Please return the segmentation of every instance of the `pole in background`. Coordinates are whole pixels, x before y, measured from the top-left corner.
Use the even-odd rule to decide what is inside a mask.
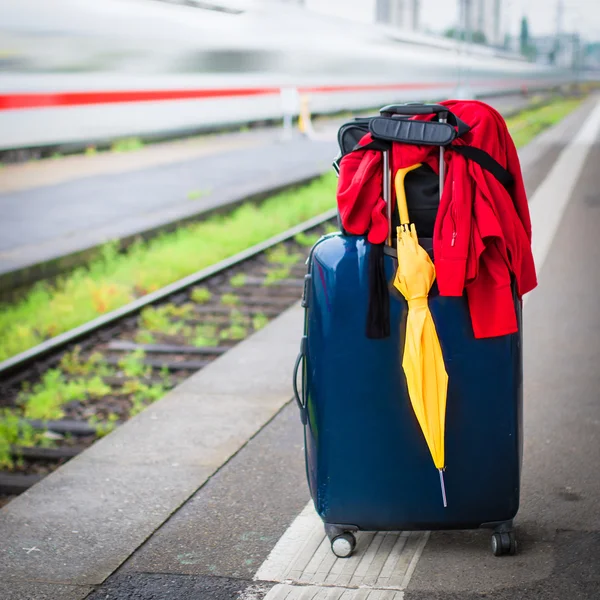
[[[418,31],[420,28],[420,0],[413,0],[412,9],[412,27],[413,31]]]
[[[557,0],[556,27],[556,35],[554,53],[555,60],[555,64],[558,66],[560,55],[561,42],[560,37],[562,32],[562,28],[564,13],[564,9],[563,0]]]
[[[285,87],[280,90],[281,105],[282,109],[283,123],[282,140],[290,140],[293,136],[293,117],[299,113],[299,99],[298,90],[294,87]]]
[[[463,52],[459,52],[458,83],[455,94],[456,98],[461,99],[472,99],[473,95],[470,87],[468,73],[469,68],[467,63],[468,59],[470,45],[472,41],[472,0],[459,0],[459,20],[460,24],[458,28],[459,32],[458,48],[462,48]]]
[[[315,132],[312,123],[310,108],[310,97],[306,94],[300,95],[300,108],[298,122],[299,131],[304,135],[310,139],[315,139]]]

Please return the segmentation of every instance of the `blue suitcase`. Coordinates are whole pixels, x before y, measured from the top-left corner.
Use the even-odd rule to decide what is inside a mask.
[[[307,479],[316,510],[322,519],[334,553],[339,557],[350,556],[356,544],[353,532],[358,530],[381,531],[493,528],[492,548],[495,555],[516,553],[516,543],[512,523],[519,506],[522,453],[522,408],[523,386],[521,333],[486,339],[474,339],[466,297],[440,297],[435,283],[429,295],[429,305],[440,341],[448,377],[445,444],[446,454],[445,482],[447,507],[440,500],[440,479],[411,406],[402,364],[407,303],[391,283],[397,266],[392,250],[384,255],[385,269],[390,291],[390,337],[370,340],[365,334],[365,317],[369,297],[368,272],[370,245],[364,236],[352,236],[339,232],[322,237],[311,250],[303,295],[305,311],[304,335],[294,373],[294,387],[304,427]],[[421,245],[431,253],[432,239],[420,239]],[[521,321],[521,304],[515,295],[515,304],[519,325]],[[299,392],[296,378],[301,378],[302,386]]]

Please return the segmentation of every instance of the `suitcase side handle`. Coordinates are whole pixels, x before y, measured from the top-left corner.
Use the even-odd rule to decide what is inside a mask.
[[[299,369],[305,358],[306,353],[307,337],[302,336],[300,351],[296,359],[293,371],[293,377],[292,381],[294,396],[300,412],[301,421],[303,425],[307,425],[307,414],[306,405],[301,397],[298,389],[297,380]]]

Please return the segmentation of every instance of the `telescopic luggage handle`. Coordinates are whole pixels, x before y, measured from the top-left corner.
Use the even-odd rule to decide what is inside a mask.
[[[442,105],[436,104],[412,103],[407,103],[403,104],[398,104],[386,105],[380,109],[380,114],[384,116],[401,115],[410,116],[430,114],[437,114],[446,112],[450,112],[448,108]]]
[[[446,122],[447,112],[438,114],[439,121],[432,121],[392,118],[388,117],[375,117],[369,124],[369,130],[374,141],[398,143],[416,145],[446,146],[451,144],[458,136],[456,129],[451,124]]]
[[[380,109],[381,117],[373,119],[368,125],[373,137],[385,140],[407,143],[428,144],[439,146],[439,184],[440,196],[443,189],[445,173],[444,164],[444,146],[450,143],[454,138],[462,135],[470,130],[469,126],[458,118],[445,106],[438,104],[408,103],[407,104],[387,105]],[[383,198],[386,204],[388,227],[387,245],[391,247],[393,243],[392,230],[392,209],[391,205],[392,191],[392,176],[390,160],[390,149],[383,151]],[[427,122],[421,122],[417,130],[411,131],[410,122],[398,122],[398,116],[414,116],[435,113],[438,122],[429,122],[429,127],[426,126]],[[437,136],[443,129],[448,136],[447,140]],[[452,128],[448,128],[448,124],[458,127],[456,131]]]
[[[459,137],[470,131],[470,126],[454,115],[448,107],[438,104],[410,103],[404,104],[398,104],[386,105],[380,109],[380,116],[376,125],[382,126],[387,129],[383,120],[388,119],[396,121],[405,117],[433,114],[437,116],[437,120],[427,121],[418,121],[429,125],[428,130],[435,131],[436,127],[435,123],[447,123],[456,128],[454,137]],[[422,141],[405,137],[394,140],[389,137],[381,137],[389,141],[398,141],[406,143],[427,143],[426,139]],[[440,141],[433,139],[429,142],[433,145],[448,145],[452,140],[443,140],[444,136],[442,133]],[[406,128],[397,123],[396,127],[400,126],[401,130]],[[431,134],[435,139],[439,133]],[[425,138],[430,137],[425,134]]]

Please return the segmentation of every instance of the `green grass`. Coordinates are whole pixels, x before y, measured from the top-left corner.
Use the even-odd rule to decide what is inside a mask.
[[[265,277],[264,285],[269,286],[274,284],[289,277],[291,272],[290,268],[286,267],[276,268],[270,269],[267,273]]]
[[[141,344],[156,344],[156,337],[150,332],[146,330],[140,330],[136,335],[135,339],[136,343]]]
[[[181,306],[176,306],[172,304],[167,304],[156,307],[148,306],[142,310],[140,316],[141,326],[146,332],[153,333],[160,333],[171,336],[181,333],[185,335],[185,331],[186,327],[181,320],[192,315],[193,305],[189,304],[185,304]]]
[[[100,398],[110,393],[110,387],[103,383],[101,377],[97,374],[90,378],[67,379],[62,371],[58,369],[52,369],[43,374],[41,381],[35,384],[32,389],[26,389],[20,394],[19,401],[24,416],[29,419],[52,420],[60,419],[64,416],[63,405],[73,401],[81,401],[87,398]]]
[[[317,242],[319,238],[319,234],[309,234],[302,232],[294,236],[294,241],[300,245],[304,247],[308,247],[309,248],[313,246]]]
[[[239,273],[230,278],[229,282],[231,286],[236,288],[238,287],[242,287],[245,285],[247,277],[244,273]]]
[[[234,308],[230,314],[230,327],[223,329],[220,333],[220,338],[223,340],[233,340],[238,341],[244,339],[248,334],[248,328],[251,323],[251,319],[247,316],[243,314],[238,310]]]
[[[119,367],[125,376],[133,378],[139,378],[148,377],[151,372],[151,367],[144,364],[143,362],[145,355],[144,351],[138,349],[131,353],[125,355],[119,362]]]
[[[18,412],[10,409],[0,409],[0,469],[11,469],[22,462],[19,458],[15,459],[11,451],[11,447],[20,446],[52,447],[53,443],[51,439],[45,436],[43,431],[36,430],[28,424],[24,422]]]
[[[192,340],[192,344],[197,347],[210,347],[217,346],[219,341],[217,326],[209,324],[204,324],[196,327]]]
[[[536,109],[527,110],[517,115],[506,120],[511,135],[517,148],[523,147],[544,130],[557,123],[581,104],[582,98],[570,98],[568,99],[557,99],[546,105]]]
[[[141,149],[144,145],[143,141],[139,138],[135,137],[126,138],[114,141],[111,146],[111,151],[116,153],[135,151]]]
[[[269,321],[268,317],[261,313],[257,313],[252,319],[252,326],[255,331],[257,331],[261,329],[267,325]]]
[[[111,412],[106,417],[105,421],[101,421],[96,415],[92,415],[88,420],[89,425],[95,428],[97,437],[101,438],[107,435],[113,431],[116,427],[116,423],[119,418],[117,414]]]
[[[279,194],[265,201],[261,205],[247,204],[236,209],[229,215],[212,217],[206,221],[181,228],[172,233],[164,234],[147,242],[137,241],[124,253],[119,253],[116,244],[107,244],[103,249],[102,255],[86,267],[80,267],[51,285],[41,282],[35,286],[17,303],[0,306],[0,360],[4,360],[41,342],[117,308],[143,295],[226,258],[325,211],[335,207],[336,176],[331,172],[307,186]],[[206,302],[210,297],[198,287],[192,299]]]
[[[19,457],[14,458],[12,446],[50,446],[55,442],[42,430],[35,430],[21,419],[53,420],[64,418],[64,406],[73,401],[83,402],[102,398],[108,395],[127,396],[131,403],[128,415],[133,416],[140,412],[149,404],[161,398],[172,385],[170,374],[165,366],[161,371],[161,382],[148,384],[139,379],[150,376],[151,368],[143,364],[144,352],[139,350],[124,356],[119,362],[119,370],[128,377],[121,387],[113,390],[103,382],[102,376],[115,373],[116,369],[102,362],[101,354],[93,354],[87,359],[82,358],[78,346],[74,351],[64,356],[58,368],[48,370],[36,384],[24,383],[17,399],[16,408],[0,409],[0,469],[12,469],[22,463]],[[98,438],[106,435],[115,428],[119,416],[112,412],[105,415],[94,415],[88,419],[88,423],[96,428]],[[174,307],[181,311],[184,307]]]
[[[212,297],[212,293],[206,288],[202,287],[197,287],[192,290],[190,296],[192,301],[198,304],[204,304],[210,301]]]
[[[239,297],[232,293],[226,293],[221,296],[221,303],[227,306],[234,306],[239,305],[241,301]]]
[[[148,405],[159,399],[166,393],[166,387],[162,384],[154,384],[148,385],[138,380],[133,379],[128,381],[122,386],[121,393],[130,396],[132,404],[128,414],[132,417],[141,412]]]
[[[59,368],[65,373],[69,375],[88,375],[93,374],[103,376],[109,376],[114,374],[114,368],[103,361],[103,357],[101,353],[95,352],[86,359],[81,358],[80,346],[78,346],[72,351],[64,355],[60,361]]]
[[[301,256],[300,254],[291,252],[284,246],[278,246],[268,250],[266,253],[266,258],[269,263],[281,266],[292,266],[300,260]]]
[[[188,200],[197,200],[202,198],[210,194],[210,190],[193,190],[189,192],[188,192],[187,196]]]

